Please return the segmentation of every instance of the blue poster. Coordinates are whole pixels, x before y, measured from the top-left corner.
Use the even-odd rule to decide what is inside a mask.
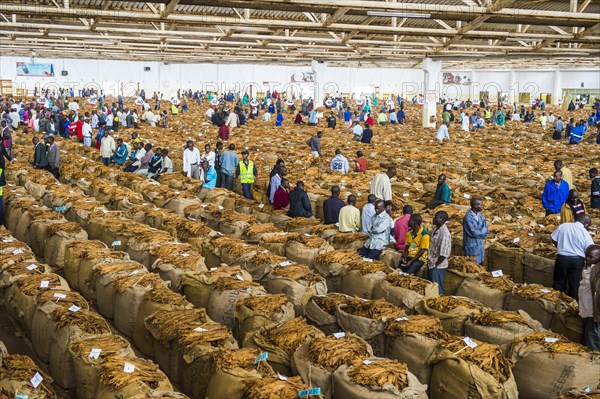
[[[54,71],[53,64],[40,63],[36,63],[16,62],[16,76],[26,76],[49,77],[54,77]]]

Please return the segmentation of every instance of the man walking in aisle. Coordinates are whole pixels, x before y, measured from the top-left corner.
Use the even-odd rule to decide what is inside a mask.
[[[485,245],[485,238],[488,234],[488,227],[487,222],[483,214],[483,204],[481,199],[477,198],[472,198],[470,202],[471,210],[468,211],[464,217],[462,222],[463,232],[463,247],[465,256],[476,256],[475,262],[482,265],[484,261]]]
[[[591,194],[590,205],[592,209],[600,209],[600,176],[597,168],[591,168],[589,171],[589,176],[592,180],[591,187]]]
[[[236,177],[240,179],[243,194],[245,198],[249,199],[253,199],[252,192],[252,184],[254,183],[257,176],[257,169],[253,161],[248,159],[249,153],[246,149],[242,153],[242,162],[239,163],[236,169]]]
[[[427,263],[428,267],[429,277],[431,281],[438,284],[439,295],[444,295],[443,283],[448,265],[448,258],[451,253],[452,240],[450,232],[446,225],[448,218],[448,214],[444,211],[439,211],[435,214],[433,222],[435,226],[430,238],[430,245]]]
[[[233,179],[235,172],[236,168],[239,163],[238,155],[234,152],[235,148],[235,144],[230,144],[227,151],[224,152],[221,156],[221,174],[222,178],[221,185],[222,188],[226,188],[231,191],[233,190]]]
[[[543,206],[546,210],[546,215],[555,214],[559,214],[564,203],[566,202],[570,188],[567,182],[562,179],[563,176],[561,170],[556,170],[553,175],[553,179],[546,182],[542,195],[542,202]]]

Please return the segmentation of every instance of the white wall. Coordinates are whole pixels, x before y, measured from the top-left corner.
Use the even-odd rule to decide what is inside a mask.
[[[282,66],[250,64],[168,64],[153,62],[65,59],[37,59],[36,62],[54,64],[55,78],[45,78],[16,76],[16,62],[30,62],[27,57],[2,56],[0,60],[0,78],[11,80],[20,88],[31,90],[37,85],[51,88],[71,85],[76,89],[87,87],[98,87],[110,92],[118,89],[117,81],[136,89],[138,84],[148,92],[161,91],[170,97],[178,88],[189,89],[248,91],[251,83],[255,92],[276,89],[281,92],[289,86],[292,73],[311,71],[309,66]],[[448,70],[448,72],[470,74],[473,85],[465,86],[442,85],[440,76],[438,90],[451,96],[463,99],[479,97],[479,91],[489,91],[492,99],[498,91],[517,95],[525,90],[534,94],[553,93],[556,100],[562,88],[578,88],[583,81],[585,88],[600,89],[600,69],[544,71],[526,70],[466,70],[462,71]],[[341,68],[329,67],[319,78],[319,82],[327,92],[351,92],[354,86],[378,86],[380,94],[394,93],[409,96],[422,92],[424,75],[422,69],[378,68]],[[64,77],[59,74],[64,69],[70,74]],[[150,67],[150,71],[144,71],[144,67]]]

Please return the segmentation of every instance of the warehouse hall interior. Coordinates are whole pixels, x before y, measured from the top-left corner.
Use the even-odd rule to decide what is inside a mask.
[[[140,1],[86,0],[3,0],[0,13],[0,399],[583,399],[600,398],[600,3],[590,0],[160,0]]]

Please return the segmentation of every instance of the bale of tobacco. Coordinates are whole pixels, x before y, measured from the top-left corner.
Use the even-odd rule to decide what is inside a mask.
[[[159,370],[158,366],[150,361],[145,359],[124,357],[117,354],[111,354],[103,359],[98,366],[98,384],[96,392],[96,398],[113,398],[118,397],[127,398],[131,398],[146,394],[153,390],[173,391],[173,387],[163,372]]]
[[[305,319],[301,317],[297,317],[269,327],[263,328],[244,341],[244,347],[258,348],[263,352],[269,352],[267,361],[275,371],[285,376],[292,375],[291,364],[291,359],[293,354],[300,346],[317,338],[326,336],[319,329],[306,323]]]
[[[515,340],[510,352],[510,358],[514,364],[512,369],[521,397],[537,397],[554,398],[559,396],[563,391],[573,387],[583,388],[588,387],[597,387],[600,383],[600,375],[598,371],[598,365],[600,361],[600,353],[591,351],[582,345],[570,341],[561,335],[550,332],[542,332],[520,337]]]
[[[165,244],[152,249],[150,252],[151,260],[151,265],[150,270],[157,272],[163,280],[170,282],[170,288],[179,293],[181,286],[181,278],[186,272],[203,271],[207,271],[203,256],[197,253],[189,244],[174,243],[172,244]]]
[[[233,329],[235,324],[235,317],[234,312],[237,301],[241,298],[253,296],[258,296],[266,294],[266,290],[260,284],[245,280],[239,274],[234,277],[222,277],[217,279],[212,286],[208,302],[207,311],[210,318],[217,322],[225,325]]]
[[[267,377],[255,380],[249,382],[244,397],[248,399],[296,399],[299,395],[300,392],[305,391],[309,389],[309,385],[305,384],[300,377],[287,377],[280,375],[277,377]],[[311,395],[310,398],[319,399],[323,399],[323,395]]]
[[[275,254],[267,250],[259,250],[256,255],[244,261],[240,266],[252,276],[252,281],[259,282],[266,284],[266,279],[276,265],[286,262],[286,258]]]
[[[50,376],[41,370],[30,357],[16,354],[2,354],[0,365],[0,397],[7,398],[18,398],[23,397],[39,399],[57,399],[58,397],[51,384],[53,380]],[[36,387],[32,383],[32,379],[39,375],[42,381]]]
[[[545,331],[542,326],[538,321],[533,319],[524,311],[516,311],[489,310],[465,321],[465,335],[479,340],[485,342],[499,345],[504,355],[508,355],[514,339],[537,332]]]
[[[323,295],[327,293],[327,287],[324,278],[317,273],[313,273],[307,266],[298,264],[292,264],[288,261],[275,266],[267,278],[267,291],[272,294],[284,293],[293,305],[296,315],[302,315],[303,308],[313,295]]]
[[[485,272],[476,277],[469,277],[464,279],[456,291],[456,295],[468,297],[478,301],[490,308],[499,310],[504,308],[504,303],[509,293],[515,286],[515,284],[508,275],[494,276],[491,273]]]
[[[421,384],[415,376],[410,372],[405,364],[397,360],[375,357],[355,360],[351,365],[342,365],[333,375],[334,399],[360,399],[364,398],[383,399],[427,399],[427,385]]]
[[[447,295],[455,295],[457,290],[465,278],[474,278],[481,274],[486,272],[486,269],[476,263],[474,257],[462,256],[451,256],[449,260],[445,278],[443,283],[444,287],[444,293]]]
[[[372,350],[368,343],[356,335],[343,333],[336,333],[335,336],[330,336],[318,338],[302,345],[293,353],[291,366],[293,373],[301,376],[304,382],[321,388],[321,393],[325,399],[331,399],[333,392],[333,373],[341,366],[345,364],[348,365],[357,360],[372,356]]]
[[[406,316],[405,310],[383,299],[375,300],[366,300],[355,298],[347,304],[338,305],[336,312],[338,323],[344,331],[355,334],[360,337],[366,340],[372,348],[375,356],[384,356],[386,343],[386,337],[384,333],[389,321]]]
[[[442,296],[434,298],[424,298],[416,305],[415,309],[419,314],[430,315],[434,316],[441,320],[444,330],[453,335],[459,336],[464,335],[464,322],[471,316],[475,316],[487,309],[479,302],[466,297],[448,296]]]
[[[181,277],[181,291],[194,306],[200,308],[207,308],[209,303],[210,295],[213,290],[213,286],[220,278],[235,278],[247,281],[252,281],[252,276],[239,266],[235,266],[221,265],[222,266],[211,268],[207,271],[201,271],[197,270],[184,273]]]
[[[433,367],[431,377],[429,394],[433,397],[471,397],[481,399],[517,399],[519,395],[516,382],[511,370],[511,363],[502,353],[498,345],[485,343],[466,337],[452,337],[446,340],[441,341],[440,346],[430,357],[428,361]]]
[[[410,315],[392,320],[388,323],[385,333],[387,337],[387,342],[385,354],[387,358],[398,360],[406,364],[411,371],[422,384],[429,384],[432,368],[432,366],[426,361],[439,346],[441,340],[449,338],[451,335],[444,331],[441,321],[433,316],[419,315]]]
[[[84,340],[72,343],[67,348],[72,359],[73,367],[73,375],[77,397],[83,399],[95,399],[98,385],[98,367],[105,358],[111,355],[117,355],[126,358],[136,358],[135,354],[128,341],[117,335],[112,334],[108,335],[101,335],[94,337],[89,337]]]
[[[331,292],[325,295],[317,295],[312,297],[304,307],[303,312],[304,315],[310,323],[320,329],[324,334],[329,335],[342,330],[337,321],[337,307],[343,304],[347,304],[354,300],[353,297],[343,294]]]
[[[239,342],[242,343],[262,328],[267,328],[281,323],[294,318],[295,314],[293,304],[289,302],[285,294],[269,294],[239,298],[235,305],[234,312],[234,335]]]
[[[333,247],[325,240],[319,237],[311,236],[307,233],[299,236],[288,242],[286,249],[286,256],[289,260],[312,267],[314,266],[316,257],[320,254],[333,251]]]
[[[557,314],[578,309],[577,302],[562,292],[537,284],[522,284],[515,287],[508,295],[505,302],[504,309],[509,310],[524,310],[533,318],[539,321],[545,329],[550,328],[553,317]]]
[[[379,285],[375,287],[374,294],[375,299],[383,298],[393,304],[401,307],[409,313],[414,313],[414,307],[423,297],[430,298],[439,296],[439,290],[437,284],[419,277],[402,273],[390,273],[381,281]]]
[[[347,271],[342,278],[342,283],[341,288],[342,292],[348,295],[357,296],[364,299],[373,299],[375,287],[379,285],[385,278],[387,274],[394,271],[381,261],[361,258],[350,263]]]
[[[320,254],[316,257],[314,265],[315,269],[325,278],[329,292],[341,292],[342,288],[342,279],[352,262],[361,260],[361,258],[355,250],[336,250]]]

